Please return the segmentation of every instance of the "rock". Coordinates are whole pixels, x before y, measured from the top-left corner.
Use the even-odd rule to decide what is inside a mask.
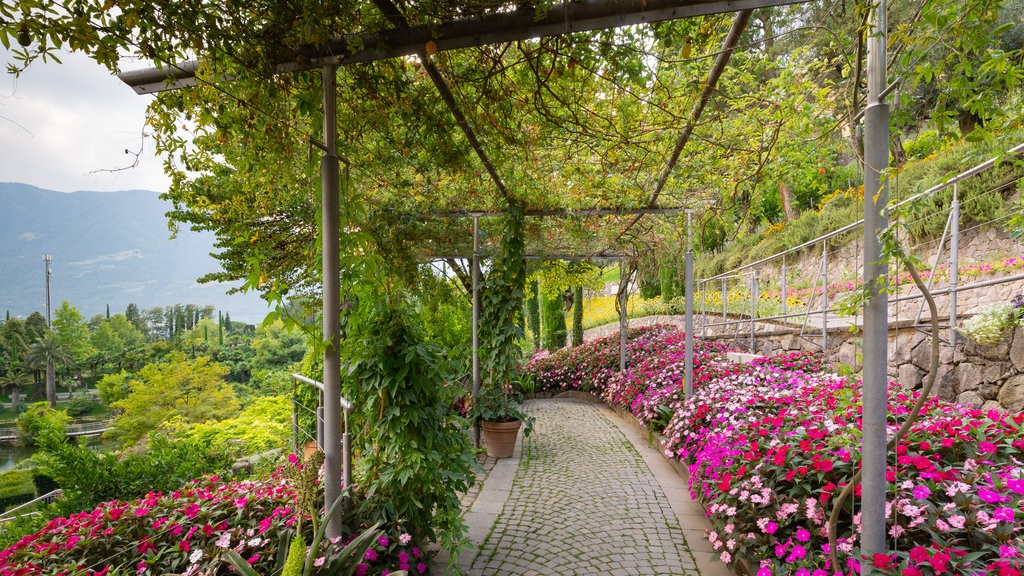
[[[1012,342],[1009,351],[1009,358],[1017,372],[1024,372],[1024,326],[1018,326],[1013,333]]]
[[[988,400],[996,400],[1002,387],[1001,383],[990,383],[988,384],[982,384],[982,385],[979,391],[984,398]]]
[[[859,363],[857,359],[859,352],[859,347],[849,342],[845,342],[840,345],[838,352],[838,361],[848,366],[853,367]]]
[[[960,393],[971,390],[975,391],[979,390],[982,380],[982,371],[980,366],[965,362],[958,365],[954,368],[955,376],[958,383],[956,388],[958,393]]]
[[[981,407],[981,411],[999,410],[1003,410],[1003,408],[998,401],[994,400],[986,400]]]
[[[1005,370],[1006,366],[1001,363],[996,363],[984,367],[981,376],[981,381],[988,383],[993,383],[1003,381],[1007,376]]]
[[[957,395],[957,403],[969,405],[975,408],[980,408],[985,403],[985,399],[976,391],[968,391]]]
[[[948,401],[955,401],[956,393],[955,389],[956,381],[952,367],[945,365],[940,365],[937,372],[934,388],[938,390],[937,395],[941,398]]]
[[[923,371],[922,371],[914,365],[909,363],[900,365],[897,370],[896,378],[902,389],[907,390],[912,390],[920,387],[922,384]]]
[[[1009,338],[1005,337],[998,343],[993,345],[980,345],[975,343],[969,339],[965,349],[965,354],[979,356],[985,359],[996,361],[1006,361],[1009,356]]]
[[[912,356],[917,347],[926,339],[925,335],[915,330],[907,334],[902,332],[896,337],[892,343],[892,359],[897,364],[902,364],[911,361]]]
[[[929,369],[931,360],[931,343],[923,339],[912,349],[909,360],[915,364],[915,365],[924,370]]]
[[[1024,374],[1020,374],[1008,379],[1003,385],[997,397],[998,401],[1003,408],[1008,411],[1015,412],[1024,409]]]
[[[940,355],[939,360],[940,364],[954,364],[954,348],[946,344],[940,343]]]

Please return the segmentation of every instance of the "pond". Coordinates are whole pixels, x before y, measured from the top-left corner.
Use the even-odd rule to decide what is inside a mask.
[[[28,447],[16,446],[8,443],[0,444],[0,473],[5,472],[11,469],[19,462],[31,456],[37,450],[33,447]]]
[[[0,474],[11,469],[18,463],[32,456],[38,449],[34,447],[25,447],[16,445],[9,443],[0,443]],[[103,440],[97,437],[91,437],[88,442],[88,447],[93,450],[105,452],[116,448],[116,443]]]

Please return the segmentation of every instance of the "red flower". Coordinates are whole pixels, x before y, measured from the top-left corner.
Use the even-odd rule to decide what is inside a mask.
[[[890,569],[894,567],[894,562],[893,558],[886,554],[882,553],[875,553],[873,557],[872,563],[874,567],[881,569]]]

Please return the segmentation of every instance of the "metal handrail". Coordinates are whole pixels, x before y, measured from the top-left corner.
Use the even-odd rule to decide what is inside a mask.
[[[11,521],[16,519],[21,516],[12,516],[12,514],[40,502],[51,503],[53,500],[62,496],[62,489],[57,489],[6,511],[0,514],[0,523]]]
[[[354,407],[353,403],[343,397],[339,396],[341,406],[343,410],[343,417],[344,427],[342,438],[343,481],[346,490],[350,489],[352,484],[351,479],[352,459],[351,450],[351,439],[349,431],[348,421],[349,411]],[[315,387],[322,393],[326,391],[323,383],[309,378],[297,373],[293,373],[292,377],[297,380]],[[317,410],[318,432],[322,425],[323,418],[322,413],[322,405]],[[322,436],[318,435],[317,442],[318,448],[324,449],[325,447],[322,440]]]
[[[863,225],[865,220],[862,219],[825,234],[797,246],[728,271],[702,280],[707,281],[716,280],[765,263],[784,256],[797,253],[816,244],[858,228]],[[892,207],[897,208],[934,194],[967,178],[990,168],[995,165],[999,158],[992,158],[952,177],[946,181],[897,203]],[[1024,153],[1024,142],[1008,150],[1006,155],[1018,155]]]

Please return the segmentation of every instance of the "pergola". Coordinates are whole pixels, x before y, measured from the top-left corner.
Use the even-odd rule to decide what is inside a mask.
[[[417,56],[496,189],[503,196],[508,196],[508,187],[430,56],[434,52],[735,11],[732,25],[709,72],[698,99],[677,136],[674,147],[657,178],[645,208],[631,210],[584,211],[588,216],[630,216],[619,234],[619,239],[648,214],[687,212],[688,220],[695,205],[663,209],[657,202],[721,76],[754,9],[798,3],[807,0],[588,0],[560,3],[541,13],[530,7],[511,7],[476,17],[448,19],[431,25],[411,25],[391,0],[374,0],[373,4],[390,25],[383,29],[350,34],[315,45],[286,48],[276,66],[279,73],[321,69],[323,114],[321,172],[321,211],[323,290],[323,340],[329,344],[324,350],[325,496],[328,504],[341,496],[341,399],[340,384],[339,167],[345,160],[337,155],[337,67],[397,57]],[[885,549],[886,378],[886,296],[878,280],[886,278],[887,269],[879,254],[878,232],[888,226],[884,213],[888,198],[882,175],[888,164],[889,114],[886,102],[886,43],[885,0],[874,2],[873,33],[868,34],[868,97],[864,115],[865,225],[864,285],[874,287],[865,307],[864,342],[862,549],[867,556]],[[120,78],[142,95],[196,84],[201,65],[194,61],[120,74]],[[474,383],[480,385],[475,326],[480,306],[476,286],[479,275],[479,218],[498,214],[468,210],[464,213],[449,213],[417,216],[473,217],[474,337]],[[692,377],[692,303],[693,249],[688,244],[686,254],[686,374],[687,396]],[[341,530],[340,512],[329,521],[329,535],[339,535]],[[579,256],[596,256],[614,249],[610,246]],[[539,212],[532,216],[548,217],[573,215]]]

